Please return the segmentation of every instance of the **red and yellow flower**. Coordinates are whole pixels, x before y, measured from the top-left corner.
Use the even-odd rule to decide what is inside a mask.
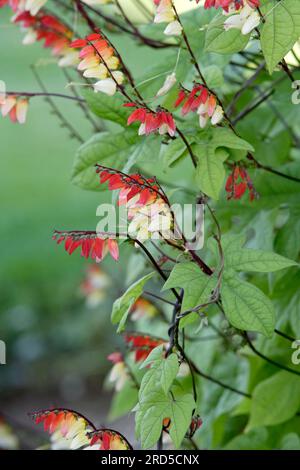
[[[87,78],[94,78],[99,80],[93,85],[95,92],[102,92],[112,96],[116,93],[118,85],[122,84],[124,80],[124,74],[120,69],[120,61],[113,48],[105,38],[99,33],[92,33],[85,38],[76,40],[71,43],[71,47],[77,49],[81,49],[79,53],[80,61],[77,69],[83,72],[83,76]]]
[[[45,410],[31,414],[36,424],[44,423],[44,430],[49,432],[51,436],[51,450],[131,450],[131,446],[124,436],[113,430],[109,429],[96,429],[94,425],[86,418],[82,415],[72,410],[64,409],[55,409],[51,410]]]
[[[130,125],[136,122],[140,122],[139,135],[148,135],[157,131],[160,135],[169,134],[172,138],[175,134],[176,130],[176,126],[175,122],[171,113],[167,111],[160,108],[155,112],[149,110],[145,108],[141,107],[134,110],[129,117],[127,122],[129,126]]]
[[[221,8],[227,12],[231,9],[238,10],[242,8],[246,5],[248,5],[252,8],[256,8],[260,6],[260,0],[205,0],[204,7],[205,8],[207,9],[212,8]],[[201,0],[197,0],[197,4],[199,1]]]
[[[28,108],[28,103],[29,105],[28,99],[19,97],[12,95],[8,95],[0,98],[0,105],[1,113],[3,117],[9,116],[11,121],[14,123],[18,122],[20,124],[24,124],[26,120]]]
[[[89,435],[91,440],[90,445],[83,450],[132,450],[132,447],[128,441],[119,433],[113,430],[107,429],[98,430],[93,432]]]
[[[145,360],[151,352],[154,349],[158,346],[163,345],[167,346],[167,342],[165,340],[138,333],[125,333],[124,336],[125,341],[129,346],[131,351],[134,351],[135,355],[135,361],[138,362]]]
[[[251,202],[258,197],[251,179],[247,172],[243,167],[239,166],[235,166],[232,172],[229,176],[227,180],[225,188],[227,193],[227,200],[233,199],[237,200],[242,198],[248,188],[249,192]]]
[[[81,255],[87,259],[90,257],[92,259],[98,263],[102,261],[109,252],[113,259],[118,260],[119,258],[119,249],[117,240],[113,238],[102,238],[95,232],[78,231],[64,232],[55,231],[53,238],[59,244],[65,241],[65,250],[71,255],[77,248],[81,247]]]
[[[115,390],[118,391],[122,390],[122,389],[126,383],[128,381],[129,377],[126,365],[122,354],[118,352],[113,352],[115,353],[110,354],[107,359],[111,361],[114,364],[111,370],[108,378],[109,382],[111,382],[115,384]]]
[[[36,424],[44,423],[44,431],[48,431],[51,436],[51,446],[52,450],[76,450],[89,445],[90,441],[87,433],[95,430],[95,428],[91,422],[81,415],[73,411],[64,409],[55,409],[51,410],[45,410],[33,414],[33,417]]]
[[[191,92],[183,89],[179,91],[177,99],[175,103],[175,107],[179,107],[183,103],[181,114],[182,113],[183,117],[191,112],[196,112],[199,116],[199,124],[201,128],[206,127],[208,121],[210,120],[211,124],[215,125],[221,122],[223,118],[224,114],[222,107],[218,104],[216,96],[212,93],[203,85],[199,84],[195,84]]]
[[[70,46],[73,32],[57,18],[53,15],[45,14],[42,10],[34,16],[27,11],[19,12],[14,16],[13,21],[20,24],[27,32],[23,40],[23,44],[27,45],[39,41],[44,41],[44,48],[52,48],[52,53],[54,56],[59,58],[58,65],[62,67],[73,66],[77,64],[79,60],[77,51],[74,51]]]

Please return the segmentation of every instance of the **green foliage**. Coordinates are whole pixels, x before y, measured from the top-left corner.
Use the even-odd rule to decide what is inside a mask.
[[[136,413],[136,430],[137,434],[141,439],[142,447],[145,449],[153,447],[159,439],[162,431],[163,419],[170,420],[171,423],[169,433],[175,448],[179,448],[186,432],[190,424],[193,410],[195,406],[194,400],[192,394],[184,394],[182,390],[175,386],[171,392],[166,396],[163,390],[157,386],[148,392],[139,397],[139,404]]]
[[[282,423],[293,417],[299,409],[300,405],[300,377],[298,377],[285,371],[281,371],[262,382],[258,384],[253,393],[253,396],[249,423],[248,429],[261,426],[268,426]]]
[[[111,316],[111,320],[113,324],[120,324],[117,331],[118,333],[124,330],[128,315],[132,307],[136,301],[141,295],[143,291],[144,286],[149,279],[153,277],[154,273],[153,272],[148,274],[130,286],[123,295],[114,302]]]
[[[298,0],[282,0],[280,3],[275,0],[270,0],[263,9],[266,19],[261,31],[261,45],[267,64],[268,70],[270,74],[273,72],[277,65],[291,49],[299,38],[300,34],[300,5]]]
[[[262,291],[252,284],[233,277],[226,276],[222,285],[221,293],[224,310],[227,318],[233,326],[241,330],[257,331],[267,336],[272,336],[275,325],[275,315],[274,308],[271,301],[264,295]]]
[[[205,52],[215,52],[221,54],[232,54],[240,51],[244,49],[249,41],[250,35],[242,35],[239,29],[234,29],[227,31],[224,30],[224,23],[225,17],[222,15],[218,15],[213,19],[209,25],[206,33],[205,44]]]
[[[104,120],[113,122],[122,126],[122,127],[126,127],[129,113],[127,109],[123,107],[124,99],[118,95],[112,97],[106,95],[102,93],[96,93],[88,89],[83,89],[82,94],[86,101],[88,106],[95,115]]]
[[[252,151],[254,150],[252,145],[235,135],[232,130],[224,128],[214,128],[210,130],[198,133],[196,142],[193,146],[193,150],[197,158],[198,163],[196,173],[196,180],[199,187],[203,192],[214,199],[218,199],[221,190],[224,184],[225,174],[224,162],[230,155],[229,149],[233,150]]]
[[[217,283],[215,276],[206,276],[195,263],[189,262],[176,264],[167,281],[164,285],[163,290],[169,289],[173,287],[179,287],[184,289],[184,295],[182,305],[182,312],[192,309],[199,305],[209,301],[210,299],[210,295]],[[195,321],[198,317],[197,313],[191,313],[191,314],[182,319],[179,326],[183,327],[188,323]]]
[[[135,149],[136,139],[136,132],[130,131],[125,133],[121,131],[112,135],[110,132],[104,132],[95,135],[78,149],[74,162],[71,176],[72,182],[83,189],[90,190],[104,191],[106,187],[99,184],[99,178],[95,170],[95,165],[98,163],[102,165],[117,168],[122,168],[133,153]]]

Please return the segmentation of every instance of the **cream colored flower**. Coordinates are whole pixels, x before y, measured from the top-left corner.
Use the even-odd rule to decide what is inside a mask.
[[[225,30],[234,29],[240,29],[243,35],[247,35],[260,24],[260,18],[259,13],[248,5],[246,5],[241,9],[239,10],[237,14],[230,15],[224,22],[224,26]]]

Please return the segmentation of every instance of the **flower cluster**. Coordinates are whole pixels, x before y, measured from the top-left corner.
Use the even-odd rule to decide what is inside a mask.
[[[225,188],[228,195],[227,198],[228,200],[233,199],[237,200],[242,198],[247,189],[249,190],[250,198],[251,201],[258,197],[252,182],[247,172],[244,168],[239,166],[235,166],[232,172],[229,176],[227,180]]]
[[[33,16],[35,16],[45,4],[46,4],[47,0],[0,0],[0,7],[7,5],[15,12],[17,13],[28,12]]]
[[[131,113],[128,119],[128,126],[136,122],[140,122],[141,124],[139,128],[139,135],[148,135],[154,132],[158,132],[160,135],[169,134],[172,138],[175,134],[176,130],[176,125],[174,120],[172,114],[167,111],[160,108],[155,112],[154,112],[143,107],[139,107]],[[124,106],[130,107],[134,107],[136,105],[133,103],[128,103]]]
[[[175,12],[173,7],[172,0],[154,0],[154,4],[156,5],[156,13],[154,19],[154,23],[168,23],[168,25],[164,31],[164,34],[170,36],[177,36],[181,35],[182,31],[182,27],[176,16]]]
[[[51,450],[128,450],[132,448],[124,436],[113,430],[109,429],[96,429],[94,425],[82,415],[74,411],[66,409],[54,409],[41,411],[33,414],[33,418],[36,424],[44,423],[44,430],[51,434]]]
[[[36,424],[43,423],[45,431],[48,431],[51,435],[51,446],[52,450],[75,450],[83,447],[89,445],[90,441],[87,433],[95,430],[94,426],[87,420],[84,417],[73,411],[64,409],[55,409],[53,410],[47,410],[38,412],[33,414],[33,417]]]
[[[183,89],[179,91],[178,97],[175,103],[175,108],[183,104],[182,109],[182,115],[184,116],[191,112],[196,112],[199,116],[199,124],[201,128],[206,127],[208,121],[210,120],[212,125],[215,125],[221,122],[223,118],[224,112],[221,106],[217,102],[215,95],[210,92],[206,87],[200,84],[195,84],[191,92]]]
[[[167,345],[166,341],[162,339],[149,336],[138,333],[125,333],[124,337],[126,342],[130,347],[130,351],[134,351],[135,355],[135,361],[138,362],[145,360],[148,357],[152,350],[161,345]]]
[[[111,370],[108,378],[109,382],[114,383],[116,391],[121,391],[124,386],[127,381],[128,381],[129,377],[124,359],[122,354],[118,352],[113,352],[115,353],[110,354],[107,359],[113,363],[113,366]]]
[[[17,123],[23,124],[25,123],[28,109],[28,100],[24,98],[20,98],[13,95],[9,95],[4,97],[0,97],[0,105],[1,113],[3,117],[9,116],[11,121],[14,123],[19,122]]]
[[[128,218],[130,222],[128,229],[130,237],[143,241],[152,238],[159,239],[157,238],[170,239],[174,238],[172,233],[173,221],[173,217],[169,205],[162,199],[157,199],[154,203],[150,203],[143,205],[138,204],[134,197],[128,204]]]
[[[239,29],[243,35],[247,35],[253,30],[260,24],[260,17],[258,12],[247,3],[245,6],[237,11],[229,11],[229,17],[225,20],[224,25],[225,30],[234,29]]]
[[[110,280],[108,276],[99,266],[95,265],[90,265],[87,270],[87,275],[85,279],[80,286],[80,290],[82,294],[86,299],[86,303],[88,307],[92,308],[96,307],[103,302],[106,296],[106,291],[110,284]]]
[[[35,43],[37,41],[44,41],[44,47],[52,49],[52,53],[54,56],[59,58],[58,65],[62,67],[73,66],[78,63],[78,53],[70,47],[72,36],[73,34],[71,30],[52,14],[45,14],[42,10],[34,17],[29,11],[24,11],[15,15],[13,21],[20,24],[27,33],[23,39],[23,44],[27,45]]]
[[[118,451],[125,450],[132,450],[131,446],[124,436],[117,432],[113,430],[109,429],[101,429],[93,432],[89,434],[91,440],[89,446],[83,450],[113,450],[111,451],[118,450]]]
[[[98,165],[97,166],[97,172],[100,176],[100,185],[108,181],[108,190],[120,190],[119,192],[118,203],[120,206],[128,203],[133,198],[138,197],[134,203],[142,205],[153,202],[159,197],[159,188],[154,178],[148,179],[145,178],[139,174],[134,174],[128,175],[119,171]]]
[[[260,0],[206,0],[203,8],[222,8],[225,15],[229,15],[229,17],[225,20],[224,25],[225,31],[233,28],[241,30],[242,34],[247,35],[260,24],[260,16],[256,9],[260,6]]]
[[[253,8],[256,8],[260,6],[260,0],[205,0],[204,8],[208,9],[211,8],[221,8],[227,12],[231,10],[239,10],[245,6],[247,5]],[[200,0],[197,0],[198,4]]]
[[[100,174],[100,183],[108,182],[109,190],[120,190],[118,201],[119,205],[126,205],[128,212],[128,219],[130,222],[128,229],[130,237],[142,241],[146,240],[152,237],[172,238],[171,230],[173,225],[173,217],[168,203],[164,195],[161,191],[154,178],[147,179],[138,174],[127,175],[117,170],[110,169],[102,166],[97,166],[97,170]]]
[[[78,66],[78,70],[83,71],[83,76],[87,78],[94,78],[99,80],[93,85],[95,92],[102,92],[111,96],[116,93],[118,85],[122,84],[124,80],[124,74],[120,69],[120,61],[116,54],[114,49],[105,38],[104,39],[100,33],[92,33],[84,39],[77,39],[71,43],[71,48],[80,49],[79,56],[81,61]]]
[[[57,245],[65,241],[65,250],[71,255],[77,248],[81,247],[81,256],[85,257],[86,259],[90,257],[98,263],[103,260],[107,253],[109,252],[113,259],[118,260],[119,256],[119,250],[117,240],[113,238],[102,238],[95,232],[78,231],[64,232],[60,232],[56,231],[53,236],[53,239],[57,241]]]

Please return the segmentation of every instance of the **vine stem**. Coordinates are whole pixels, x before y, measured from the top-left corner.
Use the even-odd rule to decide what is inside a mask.
[[[181,26],[182,28],[182,36],[190,55],[193,63],[202,81],[206,88],[208,88],[206,81],[202,73],[197,60],[192,49],[182,23],[179,15],[173,1],[171,0],[172,7],[174,11],[177,20]]]
[[[244,332],[244,336],[248,345],[253,352],[262,359],[280,369],[291,373],[295,375],[300,376],[300,372],[297,371],[277,362],[261,353],[262,352],[258,351],[251,341],[247,332]]]

